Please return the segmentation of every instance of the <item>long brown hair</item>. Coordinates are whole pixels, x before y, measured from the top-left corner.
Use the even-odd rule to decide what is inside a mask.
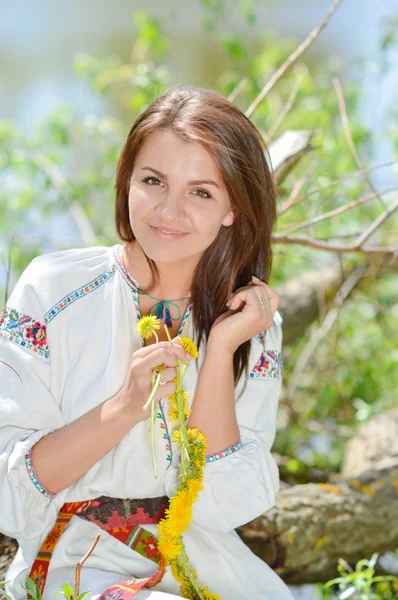
[[[179,86],[171,89],[154,100],[136,120],[129,133],[118,162],[115,186],[116,191],[115,224],[119,238],[127,243],[135,240],[129,219],[128,197],[130,181],[136,157],[146,138],[159,129],[170,131],[185,141],[201,144],[212,156],[229,197],[235,217],[232,226],[221,226],[216,239],[204,252],[195,270],[191,291],[193,324],[198,348],[204,335],[207,341],[212,324],[218,316],[225,312],[227,299],[235,290],[248,284],[253,274],[266,283],[270,280],[272,260],[271,236],[276,218],[276,191],[273,176],[269,166],[270,160],[267,147],[259,131],[238,107],[217,93],[196,86]],[[245,369],[247,378],[251,339],[237,349],[233,358],[235,388]],[[152,282],[148,289],[139,290],[148,293],[154,290],[159,281],[159,272],[154,261],[146,256],[152,275]]]

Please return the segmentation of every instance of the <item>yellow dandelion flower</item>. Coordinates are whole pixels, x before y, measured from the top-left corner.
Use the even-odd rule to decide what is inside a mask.
[[[193,445],[190,445],[189,450],[189,455],[191,464],[192,464],[197,468],[204,468],[204,467],[206,463],[206,453],[205,449],[201,448],[197,448]]]
[[[192,479],[188,480],[187,485],[187,492],[190,498],[193,502],[197,501],[197,500],[199,496],[199,492],[203,490],[204,489],[202,485],[200,480],[195,478],[196,479]]]
[[[192,464],[194,475],[190,478],[194,479],[199,482],[202,483],[203,479],[203,460],[200,460],[196,459],[190,464]]]
[[[172,423],[177,423],[179,418],[178,415],[178,410],[176,406],[171,406],[168,414],[170,419]],[[184,418],[186,422],[191,412],[189,408],[184,408]]]
[[[168,530],[167,521],[164,517],[159,523],[158,526],[158,532],[159,538],[163,537],[170,538]]]
[[[137,326],[137,330],[141,337],[147,339],[151,337],[154,333],[154,331],[160,329],[160,320],[154,315],[149,315],[147,316],[143,316],[138,322]]]
[[[180,431],[178,427],[174,432],[173,435],[173,441],[179,445],[181,440]]]
[[[187,353],[188,352],[194,359],[198,358],[198,351],[197,347],[191,338],[190,338],[186,336],[182,336],[181,339],[181,344]]]
[[[176,494],[171,498],[170,502],[172,507],[176,505],[182,507],[190,506],[192,504],[186,489],[179,489],[181,490],[177,490]]]
[[[187,490],[188,489],[178,489],[175,493],[175,495],[171,497],[169,503],[169,508],[171,514],[172,512],[174,516],[181,513],[181,515],[186,515],[186,511],[190,510],[192,506],[192,502]],[[184,516],[181,517],[184,518]]]
[[[171,561],[177,557],[180,553],[183,547],[182,545],[176,543],[168,538],[161,537],[158,542],[158,547],[159,551],[164,557],[167,561]]]
[[[166,511],[166,520],[167,524],[165,528],[170,536],[176,538],[182,535],[183,532],[187,530],[192,518],[192,505],[186,491],[178,491],[177,494],[170,499],[170,507]]]
[[[167,519],[168,534],[176,539],[182,536],[183,533],[188,530],[191,519],[188,515],[182,522],[178,517],[174,517],[171,513]]]
[[[169,401],[169,410],[168,414],[170,419],[172,423],[177,423],[178,421],[178,413],[177,400],[173,395]]]
[[[186,579],[181,579],[179,580],[180,584],[180,590],[183,598],[197,598],[197,595],[195,587],[192,583],[192,582]]]
[[[177,389],[172,395],[166,396],[168,402],[171,403],[173,401],[177,399]]]
[[[179,418],[178,413],[177,398],[173,396],[173,398],[169,402],[170,407],[169,412],[169,417],[172,423],[177,423]],[[188,394],[184,394],[184,410],[183,414],[186,422],[190,414],[191,410],[188,404]]]
[[[188,439],[189,443],[199,445],[204,447],[205,448],[207,444],[205,435],[200,431],[196,428],[189,428],[188,430],[187,428]]]
[[[196,453],[190,452],[190,457],[191,463],[195,468],[198,471],[202,472],[206,464],[206,456],[202,454],[198,454]]]
[[[220,596],[217,595],[210,592],[206,587],[201,585],[200,588],[201,593],[203,596],[205,600],[220,600]]]
[[[172,561],[171,564],[171,571],[176,581],[180,582],[183,574],[179,565],[177,561]]]

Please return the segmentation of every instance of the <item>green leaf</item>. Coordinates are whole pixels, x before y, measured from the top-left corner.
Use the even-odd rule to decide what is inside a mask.
[[[11,596],[7,594],[4,590],[0,589],[0,597],[4,598],[7,600],[12,600]],[[10,581],[10,580],[7,581],[3,580],[5,581],[0,581],[0,586],[3,585],[4,585]]]
[[[356,590],[354,586],[352,586],[339,595],[339,600],[346,600],[346,599],[351,597],[356,591]]]
[[[26,581],[24,586],[22,583],[22,587],[31,595],[34,600],[41,600],[42,596],[40,591],[33,580],[28,576],[27,575]]]
[[[85,592],[84,592],[78,595],[76,599],[74,600],[83,600],[87,595],[91,593],[91,591],[87,591]]]
[[[62,584],[63,592],[66,598],[69,598],[71,595],[73,598],[74,594],[74,591],[72,587],[71,587],[69,583]]]

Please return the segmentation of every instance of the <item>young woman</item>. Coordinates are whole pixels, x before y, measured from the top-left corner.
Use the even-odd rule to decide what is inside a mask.
[[[128,593],[111,591],[117,582],[150,577],[158,572],[157,526],[177,485],[180,455],[172,437],[175,426],[169,417],[166,397],[174,393],[177,359],[188,360],[179,338],[186,335],[196,342],[200,357],[190,361],[183,383],[192,408],[187,427],[197,427],[207,438],[207,456],[203,484],[188,532],[183,535],[187,554],[202,583],[224,600],[293,600],[282,579],[243,543],[234,529],[272,508],[279,485],[278,469],[270,450],[275,436],[278,401],[282,384],[282,318],[278,312],[279,296],[268,284],[272,262],[271,235],[276,217],[276,194],[263,140],[254,126],[237,107],[219,95],[197,87],[176,87],[155,100],[134,123],[121,153],[117,170],[115,215],[116,229],[122,244],[59,251],[34,258],[21,275],[0,317],[0,531],[19,540],[19,550],[7,574],[7,592],[16,600],[27,597],[22,585],[29,574],[49,599],[68,581],[73,585],[75,568],[100,532],[100,540],[82,569],[80,591],[90,590],[89,598],[129,598]],[[164,364],[166,369],[156,396],[157,415],[155,438],[159,477],[153,477],[148,412],[142,409],[151,392],[150,378],[154,367]],[[156,585],[138,590],[137,599],[182,598],[179,585],[168,568]],[[144,342],[135,328],[140,317],[152,314],[160,315],[159,343],[153,337]],[[162,323],[167,322],[173,341],[168,342]]]

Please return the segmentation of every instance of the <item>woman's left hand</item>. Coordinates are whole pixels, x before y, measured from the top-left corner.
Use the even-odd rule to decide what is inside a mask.
[[[233,354],[240,345],[271,326],[273,322],[273,316],[279,305],[280,295],[269,286],[257,278],[253,278],[247,285],[235,291],[231,296],[228,304],[229,310],[218,317],[212,325],[208,342]],[[267,306],[263,309],[259,300],[259,295],[265,296]]]

